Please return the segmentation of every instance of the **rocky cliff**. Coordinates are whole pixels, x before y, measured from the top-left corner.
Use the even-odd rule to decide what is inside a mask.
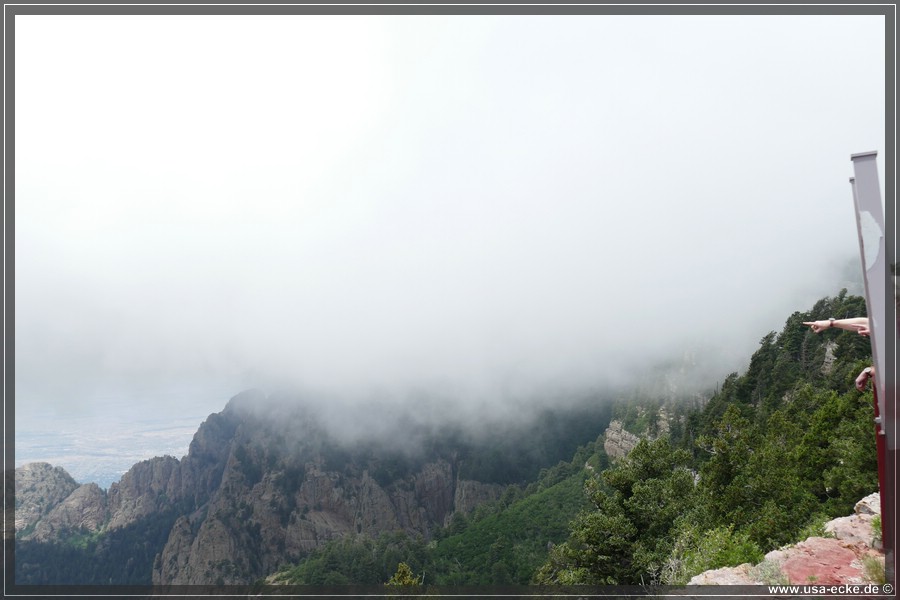
[[[622,422],[614,419],[604,433],[604,450],[611,459],[619,459],[624,457],[636,446],[641,437],[625,430]]]
[[[32,536],[38,524],[71,495],[80,486],[64,469],[45,463],[31,463],[15,470],[16,499],[15,504],[15,528],[17,537]]]
[[[15,470],[16,516],[16,538],[20,540],[55,541],[73,533],[93,532],[118,529],[130,525],[143,518],[151,517],[170,505],[170,498],[176,498],[176,494],[166,495],[172,475],[179,463],[173,457],[161,457],[137,464],[106,492],[94,483],[78,484],[64,469],[44,463],[31,463]]]
[[[643,430],[636,434],[625,429],[624,423],[617,419],[612,420],[604,433],[604,450],[610,459],[620,459],[626,456],[637,444],[641,438],[655,439],[669,433],[671,417],[665,407],[660,407],[656,412],[656,418],[650,423]],[[647,409],[639,408],[638,413],[640,417],[646,418]]]
[[[210,415],[196,433],[185,458],[159,457],[136,464],[106,493],[94,484],[78,485],[64,470],[45,464],[32,464],[16,470],[16,532],[19,540],[52,541],[72,532],[111,532],[171,516],[172,527],[152,566],[152,582],[158,584],[246,584],[330,540],[350,534],[378,535],[382,532],[402,530],[429,538],[437,528],[447,524],[454,511],[469,511],[482,502],[498,498],[506,487],[461,479],[458,454],[444,450],[412,451],[406,446],[371,442],[350,444],[334,439],[313,413],[298,404],[290,404],[251,390],[233,398],[221,413]]]
[[[437,454],[415,460],[399,449],[374,445],[344,447],[331,439],[312,414],[301,410],[272,419],[260,418],[258,409],[248,409],[266,401],[262,396],[247,396],[235,398],[210,428],[201,428],[179,473],[182,490],[202,490],[191,498],[196,508],[177,522],[153,567],[153,581],[158,584],[247,583],[289,561],[295,561],[313,548],[350,533],[376,536],[382,532],[402,530],[429,538],[436,528],[444,525],[455,510],[471,510],[478,503],[499,497],[503,487],[459,480],[456,457]],[[177,482],[168,487],[177,495]]]

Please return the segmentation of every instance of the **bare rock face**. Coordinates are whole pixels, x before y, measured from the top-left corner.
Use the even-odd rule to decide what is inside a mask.
[[[37,523],[31,538],[40,541],[47,541],[55,539],[64,533],[76,531],[95,532],[99,530],[108,519],[108,508],[105,493],[94,483],[88,483],[78,487],[49,513]]]
[[[766,555],[766,559],[778,565],[790,583],[845,584],[864,583],[864,572],[861,559],[868,554],[877,555],[867,544],[860,542],[849,542],[833,538],[812,537],[784,550],[776,550]]]
[[[247,570],[237,570],[246,565],[247,559],[246,555],[237,551],[239,542],[233,532],[219,517],[215,515],[203,521],[197,536],[193,540],[189,554],[187,577],[181,581],[186,584],[237,584],[246,582]]]
[[[160,554],[156,556],[153,568],[154,573],[158,573],[161,580],[169,580],[177,573],[190,578],[190,570],[188,564],[188,560],[190,556],[193,537],[189,520],[185,515],[177,519],[170,532],[167,545],[170,550],[164,560]]]
[[[875,547],[875,533],[873,527],[873,522],[875,515],[869,514],[856,514],[850,516],[840,517],[827,523],[825,528],[826,532],[841,540],[853,543],[861,543],[868,546]]]
[[[419,501],[422,509],[422,515],[416,530],[428,536],[430,528],[437,524],[443,523],[448,514],[453,513],[456,482],[454,478],[452,465],[446,459],[425,464],[421,471],[414,476],[413,490],[415,499]],[[405,513],[411,516],[410,511],[406,509]]]
[[[659,411],[659,415],[656,424],[659,437],[660,436],[668,435],[670,431],[670,421],[674,416],[670,417],[665,407],[660,407]]]
[[[882,515],[881,504],[881,498],[880,493],[876,492],[869,495],[859,501],[855,506],[855,513],[858,515],[864,515],[868,514],[873,515]]]
[[[137,463],[107,493],[94,483],[80,485],[62,468],[43,463],[32,463],[16,470],[16,532],[19,539],[44,542],[56,541],[74,532],[94,532],[104,529],[109,530],[127,526],[144,517],[151,517],[179,498],[178,461],[170,456]]]
[[[15,470],[15,501],[15,528],[17,535],[21,532],[26,532],[30,533],[29,529],[34,529],[41,518],[48,514],[68,497],[79,485],[63,468],[53,466],[47,463],[29,463]]]
[[[288,557],[295,559],[328,541],[356,534],[376,536],[382,532],[404,530],[429,536],[433,528],[443,524],[455,509],[454,498],[457,488],[451,464],[444,460],[427,463],[416,473],[383,487],[365,471],[356,476],[325,470],[320,460],[304,464],[304,476],[296,490],[287,492],[276,469],[249,488],[238,461],[230,460],[223,473],[221,492],[214,495],[209,503],[206,516],[178,521],[154,567],[153,580],[155,584],[175,584],[245,583],[274,570]]]
[[[745,563],[736,567],[726,567],[705,572],[693,577],[687,585],[754,585],[758,584],[753,575],[753,567],[749,563]]]
[[[826,532],[843,541],[855,543],[861,543],[867,546],[881,548],[881,543],[876,541],[879,532],[875,531],[873,524],[876,516],[880,516],[881,512],[880,493],[874,493],[859,501],[855,506],[855,513],[849,516],[841,517],[828,522],[825,526]]]
[[[16,470],[16,530],[19,538],[43,542],[64,540],[71,533],[111,532],[133,525],[169,528],[165,545],[152,562],[152,581],[156,584],[248,584],[332,540],[351,535],[377,536],[383,532],[404,531],[428,538],[457,511],[468,512],[484,501],[499,498],[506,486],[459,480],[460,460],[454,450],[420,452],[408,438],[397,444],[380,438],[338,442],[307,407],[266,396],[251,390],[234,397],[221,413],[210,415],[195,435],[186,458],[159,457],[137,463],[105,492],[95,484],[78,485],[66,472],[46,464],[35,464]]]
[[[625,430],[622,423],[617,420],[612,420],[605,432],[604,450],[611,459],[617,459],[625,457],[637,444],[641,440],[638,436]]]
[[[204,503],[218,489],[230,450],[229,443],[233,436],[239,422],[223,413],[213,413],[203,422],[191,442],[188,455],[182,460],[177,479],[172,483],[180,488],[179,497],[188,498],[196,505]]]
[[[454,504],[455,511],[460,511],[466,513],[470,513],[478,506],[486,502],[494,501],[500,498],[506,489],[506,486],[495,484],[488,484],[480,482],[468,480],[461,480],[457,482]],[[445,524],[449,524],[449,517]]]
[[[119,482],[111,484],[108,494],[110,516],[109,529],[123,527],[158,511],[170,501],[178,498],[181,491],[175,483],[179,480],[175,476],[178,469],[178,460],[171,456],[155,458],[135,464],[129,471],[125,473]]]
[[[835,352],[837,348],[837,343],[832,340],[830,340],[825,343],[825,356],[820,371],[822,374],[827,375],[832,371],[834,363],[836,359]]]
[[[403,530],[427,538],[457,510],[470,510],[484,500],[498,497],[506,487],[458,481],[456,458],[434,455],[428,459],[414,458],[388,446],[347,446],[336,443],[308,411],[294,405],[290,411],[258,394],[245,394],[233,399],[222,413],[211,415],[195,436],[188,455],[177,465],[146,465],[116,489],[129,502],[116,498],[117,513],[130,505],[134,514],[163,493],[193,508],[177,522],[153,567],[152,582],[160,585],[248,583],[330,541],[350,535],[377,536],[384,532]]]
[[[351,493],[350,502],[353,512],[352,531],[372,536],[376,536],[387,528],[414,530],[421,530],[427,527],[427,517],[423,508],[416,503],[416,487],[419,482],[414,480],[403,485],[395,485],[388,489],[383,488],[373,479],[364,473],[356,493]],[[433,465],[427,465],[426,469],[432,471],[437,470]],[[434,481],[434,472],[426,476],[429,480]]]

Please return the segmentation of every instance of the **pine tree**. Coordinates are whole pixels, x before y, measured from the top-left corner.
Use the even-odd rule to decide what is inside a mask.
[[[417,586],[422,584],[424,577],[415,576],[409,565],[404,562],[399,562],[396,573],[390,578],[386,585],[393,586]]]

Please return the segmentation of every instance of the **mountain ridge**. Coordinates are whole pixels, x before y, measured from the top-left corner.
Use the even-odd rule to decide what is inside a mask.
[[[73,545],[103,553],[120,544],[138,545],[141,530],[153,531],[154,539],[165,537],[153,549],[141,548],[147,574],[123,583],[190,584],[203,583],[244,584],[273,571],[285,561],[296,560],[330,540],[349,535],[374,535],[397,531],[429,538],[456,513],[468,513],[484,502],[497,499],[509,485],[503,478],[522,470],[521,443],[466,436],[452,427],[438,429],[410,418],[398,418],[390,425],[409,434],[389,441],[360,436],[351,444],[332,435],[316,411],[296,398],[249,389],[233,397],[220,412],[211,414],[199,427],[183,459],[165,455],[138,462],[105,492],[93,483],[79,485],[60,467],[32,464],[16,470],[17,500],[22,507],[16,527],[17,551],[23,565],[18,573],[25,582],[52,582],[51,569],[38,558],[49,544],[75,562]],[[568,417],[573,431],[580,427],[589,430],[606,422],[609,412],[592,408]],[[54,475],[59,485],[51,499],[43,489],[35,498],[26,482],[29,472]],[[544,453],[552,457],[553,437],[571,429],[564,418],[543,438]],[[550,461],[533,449],[529,456],[536,468]],[[484,449],[490,449],[492,464],[483,463]],[[527,436],[536,433],[525,427],[518,435]]]
[[[608,399],[534,412],[532,422],[517,416],[506,423],[482,424],[478,434],[420,418],[435,407],[363,406],[353,415],[296,397],[248,390],[232,398],[221,412],[211,414],[198,429],[185,458],[159,457],[138,463],[109,490],[104,520],[86,510],[95,491],[85,487],[68,503],[48,503],[45,496],[23,502],[24,515],[38,520],[17,522],[17,580],[32,582],[63,582],[47,563],[69,566],[85,559],[83,551],[103,559],[130,556],[129,565],[91,566],[90,582],[106,582],[110,572],[118,583],[195,584],[248,584],[339,539],[380,537],[389,532],[424,540],[457,535],[467,529],[466,513],[500,497],[514,501],[516,484],[545,481],[535,467],[577,457],[558,472],[588,473],[592,509],[580,513],[571,541],[533,552],[529,564],[551,552],[541,583],[576,582],[582,574],[617,583],[636,581],[639,575],[659,576],[660,565],[689,559],[693,565],[726,565],[728,556],[757,556],[789,541],[821,513],[835,517],[872,489],[874,474],[870,416],[871,403],[851,386],[855,374],[870,359],[867,340],[843,331],[816,337],[801,322],[832,314],[861,314],[864,302],[843,292],[789,317],[782,332],[764,335],[744,374],[731,373],[708,401],[694,397],[673,405],[670,392],[644,403],[635,396],[620,402]],[[614,549],[628,569],[613,573],[589,564],[582,542],[609,514],[619,519],[623,542]],[[489,540],[491,561],[507,556],[509,568],[486,574],[478,565],[465,574],[449,563],[448,581],[486,582],[523,577],[522,563],[515,553],[516,535]],[[588,441],[616,460],[607,471],[586,461],[577,440]],[[669,517],[647,523],[641,501],[655,506],[664,500],[688,503],[667,509]],[[69,498],[75,491],[71,478],[47,465],[35,470],[53,476],[62,488],[55,497]],[[706,551],[708,539],[721,544],[714,556]]]

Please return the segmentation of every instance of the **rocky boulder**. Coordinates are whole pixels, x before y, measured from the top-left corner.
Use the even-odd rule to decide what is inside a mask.
[[[855,506],[855,513],[849,516],[841,517],[828,522],[825,527],[826,532],[841,540],[848,542],[858,542],[871,547],[881,548],[881,543],[876,540],[876,533],[873,524],[875,517],[881,515],[880,496],[877,492],[861,500]]]

